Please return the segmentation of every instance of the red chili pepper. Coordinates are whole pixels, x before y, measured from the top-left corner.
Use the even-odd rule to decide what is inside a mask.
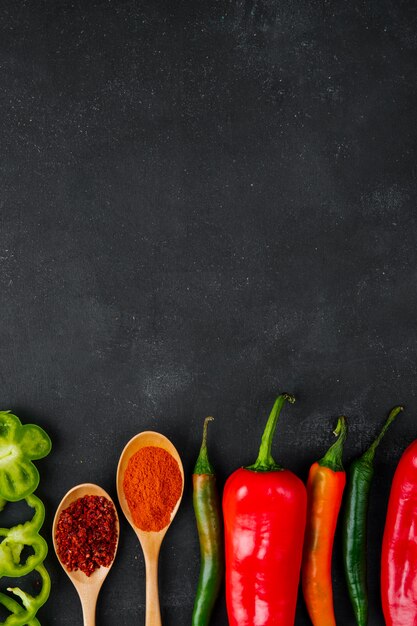
[[[382,547],[381,572],[381,592],[383,612],[387,626],[417,626],[417,439],[404,452],[395,471],[390,494]]]
[[[342,463],[342,457],[343,447],[347,432],[345,417],[340,417],[334,433],[339,439],[330,447],[323,458],[311,466],[307,484],[308,501],[306,530],[302,569],[302,585],[304,597],[310,618],[314,626],[336,626],[333,604],[333,599],[331,566],[334,537],[344,489],[346,481],[346,476]]]
[[[283,393],[276,400],[264,431],[257,461],[253,465],[236,470],[226,482],[223,499],[225,531],[226,567],[226,596],[229,626],[293,626],[294,622],[306,516],[306,491],[303,483],[296,475],[276,464],[271,454],[272,440],[280,411],[285,401],[294,402],[293,397]]]

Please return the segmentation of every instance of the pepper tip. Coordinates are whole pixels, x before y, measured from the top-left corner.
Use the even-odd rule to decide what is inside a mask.
[[[337,425],[333,431],[333,435],[337,437],[338,436],[340,435],[342,428],[346,423],[346,417],[344,416],[340,416],[338,419]]]

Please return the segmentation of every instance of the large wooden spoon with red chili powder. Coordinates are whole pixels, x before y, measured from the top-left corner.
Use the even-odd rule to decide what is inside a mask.
[[[132,438],[125,447],[121,455],[117,470],[117,493],[122,510],[135,532],[140,542],[144,555],[146,570],[146,626],[161,626],[161,620],[158,589],[158,558],[163,539],[180,505],[184,484],[184,473],[180,456],[170,440],[160,433],[145,431]]]

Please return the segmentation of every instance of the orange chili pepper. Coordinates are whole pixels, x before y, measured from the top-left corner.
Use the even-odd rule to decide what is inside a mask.
[[[314,626],[336,626],[334,611],[331,569],[333,542],[344,489],[346,482],[346,474],[343,468],[342,461],[343,446],[347,433],[345,417],[340,417],[334,434],[339,435],[338,439],[329,449],[323,458],[311,466],[307,484],[307,522],[303,555],[302,574],[302,586],[305,601],[310,618]]]

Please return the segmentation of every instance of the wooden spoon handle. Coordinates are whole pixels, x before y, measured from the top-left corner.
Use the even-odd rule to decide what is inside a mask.
[[[80,595],[82,605],[83,621],[84,626],[95,626],[95,618],[96,610],[97,596],[93,594],[89,595],[89,594]]]
[[[145,626],[161,626],[161,620],[159,599],[158,586],[158,555],[156,554],[145,559],[146,567],[146,617]]]

